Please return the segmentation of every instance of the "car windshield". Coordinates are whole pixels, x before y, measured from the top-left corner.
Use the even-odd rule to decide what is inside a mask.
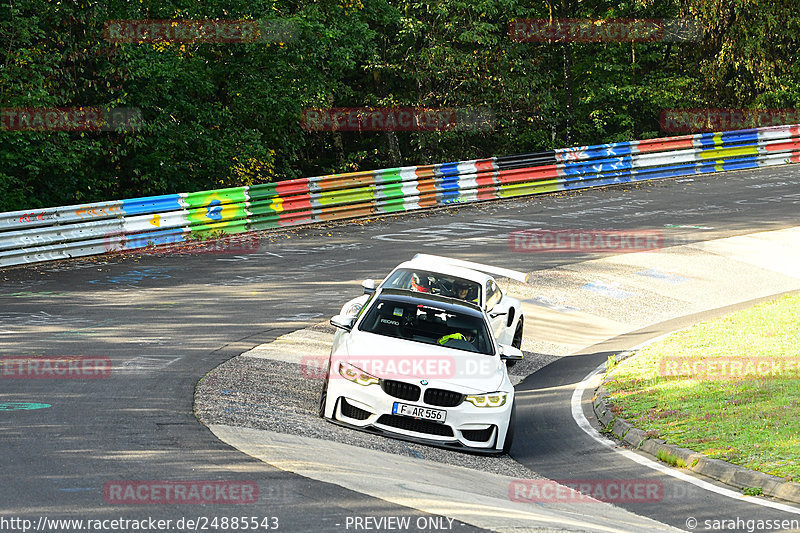
[[[359,330],[385,336],[429,344],[439,345],[455,349],[492,355],[493,347],[484,321],[481,317],[438,308],[434,305],[427,305],[388,298],[380,298],[369,310],[359,325]]]
[[[460,299],[480,304],[481,300],[481,285],[473,281],[419,269],[396,269],[383,283],[384,288],[406,289]]]

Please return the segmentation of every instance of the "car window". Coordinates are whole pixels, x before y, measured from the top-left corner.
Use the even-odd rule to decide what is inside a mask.
[[[380,335],[428,344],[439,345],[460,350],[481,353],[489,355],[493,354],[493,347],[484,320],[480,317],[419,304],[414,302],[399,301],[388,298],[381,298],[372,305],[358,326],[359,330]]]
[[[491,310],[502,298],[502,293],[494,280],[488,280],[487,283],[486,293],[487,297],[487,304],[486,306],[487,310]]]
[[[383,283],[383,288],[388,288],[412,290],[419,292],[434,294],[471,301],[479,304],[481,300],[481,284],[465,279],[420,269],[396,269]]]

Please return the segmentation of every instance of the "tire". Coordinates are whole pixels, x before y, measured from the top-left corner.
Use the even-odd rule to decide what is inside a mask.
[[[509,418],[509,423],[503,448],[503,451],[505,454],[509,454],[513,443],[515,431],[516,409],[516,401],[512,406],[511,414]]]
[[[323,389],[320,395],[319,405],[318,410],[318,414],[320,418],[325,418],[325,409],[327,398],[327,380],[324,385]]]
[[[521,346],[523,338],[523,318],[521,315],[511,344],[511,346],[521,350]],[[506,365],[507,369],[511,368],[515,365],[517,361],[506,361]]]
[[[524,321],[521,315],[512,341],[512,346],[521,350],[521,346],[523,338],[523,331]]]
[[[318,409],[318,414],[320,418],[325,418],[325,410],[327,398],[327,393],[328,385],[330,377],[330,368],[331,362],[329,357],[328,364],[326,369],[322,391],[321,391]]]

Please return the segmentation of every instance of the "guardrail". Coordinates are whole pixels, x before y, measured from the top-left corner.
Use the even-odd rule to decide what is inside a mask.
[[[800,162],[800,124],[559,149],[545,152],[448,163],[313,177],[262,185],[139,198],[80,205],[0,213],[0,267],[171,244],[222,233],[237,233],[434,207],[654,179]]]

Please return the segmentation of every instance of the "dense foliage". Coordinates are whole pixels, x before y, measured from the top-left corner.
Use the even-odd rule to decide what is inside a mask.
[[[794,3],[765,0],[648,0],[529,2],[514,0],[298,0],[213,0],[201,3],[193,0],[0,0],[0,109],[95,106],[141,108],[145,124],[135,132],[0,131],[0,211],[251,184],[338,172],[521,153],[577,144],[588,144],[660,136],[659,112],[665,108],[740,107],[800,108],[798,49],[800,14]],[[309,132],[300,127],[302,109],[333,107],[389,106],[491,108],[497,123],[492,131],[386,132]],[[511,19],[550,17],[611,18],[684,18],[700,22],[706,29],[701,42],[534,43],[513,41],[508,34]],[[287,42],[222,43],[119,43],[103,38],[104,23],[113,19],[277,19],[292,24]]]

